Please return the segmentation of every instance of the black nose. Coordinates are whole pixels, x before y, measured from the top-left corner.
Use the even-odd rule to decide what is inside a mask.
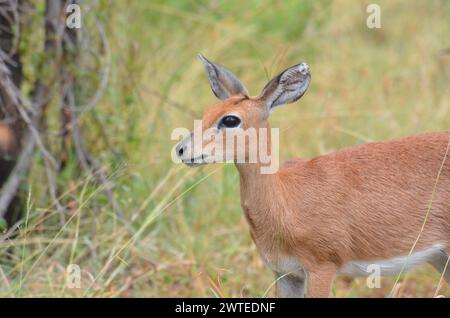
[[[185,146],[184,146],[180,144],[181,145],[178,145],[176,150],[179,157],[180,155],[180,158],[183,154],[185,150]]]

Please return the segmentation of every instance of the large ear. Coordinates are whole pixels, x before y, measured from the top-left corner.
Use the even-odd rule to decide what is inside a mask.
[[[265,103],[269,111],[280,105],[292,103],[296,101],[304,95],[309,85],[311,78],[308,65],[305,62],[297,65],[290,67],[274,78],[266,85],[261,93],[257,98]]]
[[[213,63],[204,57],[203,55],[199,54],[199,58],[204,66],[209,79],[210,84],[211,88],[214,93],[219,99],[224,100],[232,96],[241,94],[248,95],[247,91],[240,81],[235,75],[225,68],[219,65]]]

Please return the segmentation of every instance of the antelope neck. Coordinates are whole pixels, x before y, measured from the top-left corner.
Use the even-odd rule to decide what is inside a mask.
[[[275,221],[276,217],[275,213],[277,204],[276,200],[278,193],[278,185],[279,179],[277,173],[273,174],[262,174],[260,169],[261,165],[258,163],[247,163],[243,164],[236,164],[236,166],[240,176],[240,188],[241,204],[251,227],[256,231],[267,221],[271,220]]]

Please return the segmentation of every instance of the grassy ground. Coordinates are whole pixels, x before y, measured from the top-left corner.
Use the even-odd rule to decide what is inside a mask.
[[[215,165],[193,170],[173,164],[169,153],[175,142],[170,140],[170,133],[176,127],[191,128],[193,119],[198,118],[203,109],[215,101],[196,55],[200,52],[233,70],[246,85],[251,94],[257,94],[269,78],[288,66],[303,61],[308,62],[313,75],[312,86],[301,102],[278,109],[271,118],[272,127],[281,127],[281,159],[297,156],[308,158],[350,145],[428,131],[448,130],[450,126],[450,56],[444,52],[450,48],[450,1],[377,1],[382,11],[382,29],[366,28],[366,1],[253,1],[151,1],[115,2],[107,9],[107,33],[112,51],[112,69],[107,93],[97,107],[98,117],[106,125],[110,143],[117,152],[112,153],[98,136],[101,132],[89,130],[89,122],[84,122],[85,132],[92,140],[91,146],[107,167],[120,203],[133,226],[130,230],[116,219],[101,190],[88,175],[75,178],[76,166],[69,167],[58,181],[65,192],[60,195],[71,209],[70,219],[64,226],[58,225],[55,209],[49,204],[46,188],[42,186],[43,170],[39,157],[25,189],[28,194],[27,217],[13,240],[0,240],[0,296],[99,296],[103,297],[190,296],[274,296],[273,275],[262,263],[248,233],[248,227],[240,210],[237,172],[232,165]],[[427,265],[401,277],[396,294],[402,297],[431,297],[437,292],[440,275]],[[384,278],[380,289],[367,289],[365,279],[338,277],[334,284],[333,295],[337,297],[386,297],[393,287],[395,278]],[[66,266],[77,263],[82,271],[81,288],[66,288]],[[450,288],[445,282],[438,293],[450,297]]]

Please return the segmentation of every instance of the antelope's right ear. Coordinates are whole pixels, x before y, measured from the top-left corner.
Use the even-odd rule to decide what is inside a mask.
[[[199,54],[199,58],[204,66],[210,83],[211,88],[214,93],[219,99],[224,100],[232,96],[241,94],[248,95],[248,92],[236,76],[231,72],[225,68],[210,61],[203,56],[204,55]]]
[[[311,78],[308,65],[305,62],[291,67],[282,72],[268,83],[257,98],[265,103],[269,112],[274,108],[280,105],[292,103],[301,98],[305,93],[309,85]]]

